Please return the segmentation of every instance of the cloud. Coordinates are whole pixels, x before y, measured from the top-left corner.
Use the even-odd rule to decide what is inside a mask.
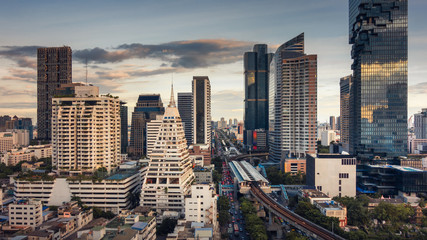
[[[427,92],[427,82],[421,82],[423,83],[414,84],[416,85],[409,86],[409,93],[414,94],[426,94]]]
[[[9,71],[9,75],[4,76],[0,79],[4,80],[21,81],[32,83],[35,83],[36,81],[36,77],[37,75],[35,70],[27,70],[16,68],[10,68]]]
[[[4,87],[0,87],[0,94],[2,97],[7,96],[12,96],[23,95],[32,97],[36,97],[36,92],[31,90],[21,89],[23,90],[15,90]]]
[[[212,102],[220,104],[221,103],[230,104],[235,103],[241,106],[243,103],[243,91],[229,90],[224,90],[214,93],[212,96]]]
[[[163,61],[161,67],[165,67],[169,65],[176,68],[196,68],[212,66],[231,63],[241,60],[243,52],[247,51],[254,44],[251,42],[221,39],[202,39],[200,40],[177,41],[154,45],[147,45],[139,43],[125,44],[120,45],[110,50],[103,49],[98,47],[90,49],[78,50],[74,51],[74,58],[83,63],[86,61],[96,63],[115,63],[124,61],[130,59],[155,59]]]
[[[104,79],[129,79],[141,77],[142,77],[165,74],[169,73],[180,72],[180,70],[175,68],[160,68],[162,69],[148,70],[143,70],[139,69],[135,70],[126,70],[104,71],[100,71],[96,72],[99,78]]]

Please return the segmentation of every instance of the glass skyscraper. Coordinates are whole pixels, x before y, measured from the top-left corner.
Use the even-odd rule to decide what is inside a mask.
[[[366,161],[376,156],[390,158],[406,155],[407,149],[407,112],[408,36],[408,0],[349,0],[349,42],[352,46],[352,56],[353,84],[351,88],[352,99],[350,107],[350,151]]]
[[[244,125],[245,129],[244,136],[244,143],[248,148],[252,148],[253,142],[250,140],[256,140],[249,136],[254,130],[261,129],[268,130],[268,93],[269,71],[269,67],[273,54],[268,54],[268,48],[266,44],[255,44],[252,52],[246,52],[244,55],[244,65],[245,87]]]

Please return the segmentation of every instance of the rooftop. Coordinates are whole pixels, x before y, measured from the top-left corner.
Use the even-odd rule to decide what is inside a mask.
[[[424,172],[423,170],[411,167],[402,166],[396,165],[369,165],[369,166],[374,168],[395,169],[400,171],[409,172]]]

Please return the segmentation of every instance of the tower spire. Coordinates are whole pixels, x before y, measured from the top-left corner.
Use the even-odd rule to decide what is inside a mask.
[[[176,107],[174,96],[173,86],[173,82],[171,85],[171,94],[170,101],[168,107]]]

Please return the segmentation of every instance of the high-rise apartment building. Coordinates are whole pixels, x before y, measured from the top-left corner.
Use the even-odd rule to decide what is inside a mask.
[[[420,113],[414,114],[414,132],[417,140],[418,139],[427,139],[427,108],[424,108]]]
[[[132,114],[131,133],[129,149],[129,153],[132,157],[137,158],[141,157],[147,153],[146,150],[147,145],[146,142],[146,124],[152,120],[156,118],[157,115],[164,115],[164,110],[163,103],[161,99],[160,94],[143,94],[139,96],[134,112]]]
[[[60,84],[72,83],[72,51],[70,47],[65,46],[63,47],[39,48],[37,50],[37,129],[37,133],[38,139],[43,139],[47,140],[51,139],[51,128],[52,106],[52,99],[55,94],[56,88],[60,87]]]
[[[188,153],[186,140],[182,122],[177,108],[176,107],[172,88],[171,98],[170,102],[163,116],[162,120],[154,147],[150,155],[150,159],[147,171],[143,183],[141,195],[141,205],[156,210],[161,219],[164,211],[175,211],[180,213],[184,213],[185,205],[184,197],[189,194],[192,181],[195,179],[190,158]]]
[[[128,143],[128,107],[124,104],[128,104],[125,102],[120,102],[120,110],[121,128],[121,152],[122,154],[127,153]]]
[[[269,113],[268,109],[269,83],[269,72],[270,64],[273,54],[268,54],[268,48],[266,44],[255,44],[252,52],[246,52],[244,55],[244,67],[245,89],[244,121],[245,128],[244,137],[244,143],[247,148],[253,150],[251,141],[247,141],[250,136],[247,131],[253,131],[257,129],[263,129],[268,130],[269,120],[268,122]]]
[[[109,173],[118,166],[120,162],[120,108],[120,100],[116,97],[108,96],[99,96],[99,88],[94,86],[75,86],[74,93],[75,97],[58,97],[52,99],[52,162],[59,172],[79,171],[86,172],[92,172],[101,167],[105,167]]]
[[[190,145],[194,142],[192,141],[193,137],[193,97],[191,92],[181,92],[183,93],[178,93],[178,99],[177,97],[178,103],[178,110],[180,114],[184,128],[186,140],[187,140],[187,144]]]
[[[211,136],[212,132],[211,125],[211,87],[209,79],[207,76],[194,76],[192,83],[193,105],[193,144],[204,144],[211,145]]]
[[[7,115],[3,115],[5,116],[0,116],[0,132],[2,132],[6,131],[7,127],[6,129],[6,122],[11,120],[11,117]]]
[[[270,159],[277,161],[287,157],[303,157],[307,154],[314,154],[316,151],[317,123],[317,55],[306,55],[304,52],[304,35],[303,33],[285,43],[278,48],[270,65],[269,91],[269,145]]]
[[[350,75],[340,79],[340,134],[340,141],[342,144],[344,151],[349,152],[350,127],[350,95],[350,91],[352,84],[352,75]]]
[[[391,158],[406,155],[407,151],[407,104],[408,56],[408,0],[349,0],[349,42],[352,46],[352,63],[353,76],[351,90],[351,95],[355,97],[352,103],[350,117],[350,152],[355,154],[362,159],[368,160],[377,156]]]

